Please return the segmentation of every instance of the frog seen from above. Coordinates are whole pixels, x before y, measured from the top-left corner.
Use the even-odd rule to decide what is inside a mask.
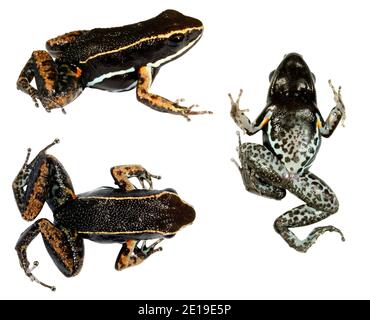
[[[47,149],[59,141],[55,140],[52,144],[41,150],[33,161],[28,164],[30,148],[25,162],[13,183],[13,190],[18,207],[24,219],[30,221],[35,219],[46,201],[54,214],[54,223],[44,218],[38,220],[22,233],[16,245],[16,249],[21,266],[30,279],[54,290],[56,289],[36,279],[32,272],[33,268],[37,266],[37,261],[31,268],[26,253],[28,246],[37,235],[41,233],[48,252],[56,265],[63,274],[68,277],[77,275],[82,266],[84,253],[83,238],[104,243],[122,242],[122,247],[118,255],[115,265],[116,269],[120,270],[140,263],[154,253],[161,250],[157,245],[165,238],[173,237],[180,229],[192,223],[195,218],[195,212],[193,208],[179,197],[174,189],[152,190],[152,178],[161,178],[151,174],[139,165],[128,165],[116,166],[111,169],[111,173],[118,188],[102,187],[92,191],[76,195],[69,177],[62,165],[54,156],[46,153]],[[135,177],[140,181],[142,188],[138,189],[129,181],[130,177]],[[147,247],[146,240],[157,240]],[[145,182],[149,184],[149,188],[145,188]]]
[[[253,123],[248,118],[239,107],[241,92],[235,103],[230,94],[231,106],[231,116],[239,127],[248,135],[252,135],[261,130],[263,131],[263,145],[252,143],[241,143],[239,134],[239,153],[240,165],[234,160],[241,174],[245,187],[250,192],[270,198],[279,200],[285,197],[287,189],[306,203],[284,213],[274,223],[275,229],[291,247],[301,252],[306,252],[315,242],[320,235],[327,231],[334,231],[340,233],[344,242],[344,237],[340,230],[332,226],[317,227],[302,241],[289,228],[305,226],[318,222],[337,212],[339,206],[338,201],[334,193],[326,183],[309,171],[311,165],[319,149],[322,137],[329,138],[336,128],[341,119],[345,119],[345,108],[341,97],[340,86],[337,92],[330,82],[336,104],[325,121],[318,110],[316,101],[315,78],[300,54],[293,53],[286,55],[276,70],[270,73],[270,86],[268,94],[266,107]]]
[[[46,45],[47,51],[41,50],[33,52],[31,57],[23,69],[17,81],[17,88],[30,96],[38,107],[38,99],[47,111],[57,108],[62,108],[79,96],[86,87],[94,88],[111,91],[126,91],[136,88],[137,100],[156,110],[184,116],[189,120],[189,115],[212,113],[208,111],[194,111],[192,106],[188,108],[178,104],[184,99],[179,99],[174,102],[155,94],[149,92],[150,87],[160,68],[165,64],[181,56],[197,43],[202,36],[203,28],[202,22],[197,19],[183,15],[175,10],[167,10],[151,19],[122,27],[76,31],[70,32],[47,41]],[[35,79],[37,89],[30,84]]]

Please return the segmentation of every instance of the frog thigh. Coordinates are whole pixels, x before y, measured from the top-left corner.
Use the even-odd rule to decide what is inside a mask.
[[[251,170],[261,179],[266,182],[273,186],[282,188],[286,188],[287,177],[289,177],[289,173],[284,165],[272,152],[268,150],[265,146],[253,143],[244,143],[240,148],[241,158],[244,159],[247,166]]]
[[[46,247],[49,254],[58,268],[65,276],[70,277],[78,274],[82,266],[84,251],[83,240],[77,233],[73,233],[65,229],[55,227],[48,219],[39,219],[21,234],[16,246],[16,250],[22,267],[26,273],[26,275],[32,278],[33,276],[29,269],[29,263],[26,252],[29,245],[38,234],[41,233]]]
[[[252,193],[269,198],[277,200],[283,199],[286,195],[286,190],[282,188],[272,185],[260,178],[254,171],[250,169],[246,166],[245,168],[239,168],[246,190]]]
[[[335,194],[327,184],[317,176],[310,172],[304,172],[298,176],[294,177],[291,182],[291,186],[287,189],[294,194],[302,200],[311,207],[317,210],[326,211],[332,214],[336,213],[339,208],[339,203],[337,198]]]

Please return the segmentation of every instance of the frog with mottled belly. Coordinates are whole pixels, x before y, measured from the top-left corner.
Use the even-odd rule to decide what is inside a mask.
[[[27,256],[27,247],[40,232],[48,252],[56,265],[63,274],[68,277],[77,275],[82,267],[84,253],[83,238],[98,242],[107,243],[115,242],[122,243],[122,247],[118,255],[115,265],[117,270],[137,265],[162,248],[157,246],[163,239],[172,237],[182,228],[192,223],[195,218],[195,212],[193,208],[179,197],[174,189],[152,190],[152,178],[161,178],[151,174],[140,165],[124,165],[112,167],[111,173],[118,188],[104,187],[85,193],[76,195],[68,174],[60,162],[53,156],[46,153],[47,149],[59,141],[55,140],[52,144],[41,150],[33,161],[29,164],[30,148],[25,162],[13,183],[13,190],[16,201],[23,218],[28,221],[35,220],[46,201],[54,214],[54,223],[44,218],[38,220],[22,233],[17,243],[16,248],[21,266],[28,277],[32,280],[53,290],[56,289],[40,281],[32,274],[32,270],[37,266],[37,261],[31,268]],[[141,189],[136,188],[128,178],[136,177],[142,185]],[[147,246],[145,241],[157,239],[151,245]],[[149,189],[144,186],[149,183]]]
[[[181,115],[189,120],[189,115],[212,113],[208,111],[196,111],[192,110],[195,105],[188,108],[178,104],[184,99],[179,99],[174,102],[155,94],[149,92],[150,86],[162,66],[180,57],[196,44],[202,36],[204,26],[200,20],[184,15],[174,10],[166,10],[154,18],[122,27],[74,31],[49,40],[46,44],[47,51],[42,50],[34,51],[22,71],[17,82],[17,88],[30,96],[38,107],[38,100],[47,111],[57,108],[62,108],[78,97],[86,87],[110,91],[126,91],[136,88],[137,100],[158,111]],[[30,84],[34,78],[37,89]]]
[[[270,73],[270,85],[266,107],[253,123],[248,118],[245,114],[245,110],[238,108],[242,91],[235,102],[229,94],[232,106],[231,116],[237,125],[248,135],[252,135],[261,130],[263,131],[263,145],[252,143],[241,143],[239,134],[239,153],[240,165],[234,160],[241,174],[246,189],[253,193],[270,198],[279,200],[285,197],[287,189],[306,203],[283,214],[276,220],[274,225],[275,229],[291,247],[301,252],[306,252],[315,242],[320,235],[327,231],[338,232],[344,238],[340,230],[332,226],[317,227],[302,241],[289,228],[305,226],[318,222],[337,212],[339,207],[338,201],[333,191],[324,181],[309,171],[311,165],[315,158],[321,143],[321,137],[329,138],[345,115],[345,109],[341,97],[340,87],[337,92],[330,82],[336,104],[325,121],[321,115],[316,102],[315,77],[303,59],[301,55],[294,53],[286,55],[276,70]]]

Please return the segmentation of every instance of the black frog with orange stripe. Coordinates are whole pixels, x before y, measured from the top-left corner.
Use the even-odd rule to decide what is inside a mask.
[[[341,96],[340,87],[337,92],[329,80],[334,96],[336,105],[331,111],[326,121],[322,117],[316,103],[315,77],[300,54],[294,53],[287,54],[279,65],[270,75],[270,87],[268,92],[267,103],[265,108],[253,123],[249,119],[239,107],[241,92],[235,102],[229,94],[231,101],[231,116],[237,125],[248,135],[252,135],[261,130],[263,131],[263,145],[252,143],[242,143],[239,135],[239,154],[240,164],[234,160],[241,174],[246,189],[255,194],[278,200],[284,199],[287,189],[306,203],[286,212],[277,219],[274,225],[275,229],[291,247],[301,252],[306,252],[315,242],[320,235],[328,231],[334,231],[340,233],[344,239],[340,230],[332,226],[316,227],[304,240],[300,240],[289,228],[306,226],[320,221],[337,212],[339,204],[335,194],[325,182],[309,171],[321,144],[321,137],[330,137],[341,120],[345,118],[345,109]]]
[[[139,264],[154,253],[161,250],[157,245],[165,238],[173,237],[180,229],[192,223],[195,218],[195,212],[193,208],[179,197],[174,189],[152,190],[152,178],[161,178],[151,174],[140,165],[124,165],[112,167],[111,173],[118,188],[104,187],[85,193],[76,195],[70,178],[60,162],[53,156],[46,153],[47,149],[60,141],[56,140],[40,151],[34,160],[28,163],[31,150],[29,148],[26,160],[20,171],[13,182],[13,190],[16,201],[23,218],[28,221],[32,221],[37,217],[46,201],[54,214],[54,223],[44,218],[38,220],[22,233],[17,243],[16,248],[21,266],[30,279],[54,290],[56,289],[38,280],[31,272],[39,264],[36,261],[31,267],[27,257],[27,247],[40,232],[48,252],[59,269],[65,276],[70,277],[78,274],[82,266],[84,253],[83,238],[98,242],[107,243],[115,242],[123,243],[114,267],[119,270]],[[138,178],[142,188],[136,188],[129,179],[133,177]],[[146,240],[155,240],[151,245],[146,245]]]
[[[211,113],[207,111],[195,111],[191,109],[197,105],[188,108],[180,105],[181,98],[174,102],[155,94],[149,92],[150,87],[159,70],[163,65],[180,57],[196,44],[203,34],[203,23],[197,19],[186,16],[174,10],[167,10],[152,19],[121,27],[109,28],[100,28],[89,30],[73,31],[47,41],[46,46],[48,51],[42,50],[34,51],[18,78],[17,87],[30,96],[38,107],[38,100],[47,111],[57,108],[62,108],[77,98],[86,87],[94,88],[111,91],[126,91],[136,88],[137,97],[139,101],[156,110],[169,113],[181,115],[189,119],[189,115]],[[34,78],[37,89],[30,84]]]

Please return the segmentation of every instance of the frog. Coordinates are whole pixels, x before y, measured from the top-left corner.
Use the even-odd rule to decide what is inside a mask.
[[[193,47],[200,40],[204,28],[202,22],[195,18],[184,15],[177,11],[169,9],[148,20],[120,27],[73,31],[53,38],[46,42],[46,50],[38,50],[34,51],[21,72],[17,81],[17,88],[31,97],[37,108],[40,104],[49,112],[54,109],[60,109],[65,113],[64,107],[76,99],[85,88],[92,88],[114,92],[122,92],[136,89],[136,96],[138,101],[155,110],[163,112],[182,116],[190,121],[190,115],[211,114],[211,111],[196,111],[192,109],[199,105],[185,107],[179,104],[185,99],[179,99],[172,101],[161,96],[150,92],[151,85],[162,66],[180,57]],[[37,87],[31,85],[34,78]]]
[[[32,221],[36,219],[46,202],[53,213],[54,222],[44,218],[38,219],[20,235],[15,247],[21,267],[28,278],[41,285],[55,291],[55,286],[51,286],[39,280],[32,272],[39,264],[36,260],[31,267],[27,257],[27,248],[40,232],[46,248],[53,261],[61,273],[67,277],[76,276],[82,268],[84,253],[84,239],[100,243],[118,243],[122,244],[114,266],[118,271],[138,265],[153,254],[163,249],[157,245],[164,239],[174,237],[179,230],[193,223],[195,216],[195,211],[192,206],[180,198],[174,188],[158,190],[153,189],[152,179],[158,179],[162,177],[150,173],[140,165],[120,165],[112,167],[110,171],[117,187],[102,187],[80,194],[75,194],[72,182],[67,172],[59,160],[47,152],[49,148],[58,143],[57,139],[39,152],[35,158],[29,163],[31,148],[27,150],[26,160],[13,182],[12,187],[17,205],[23,219],[27,221]],[[132,183],[131,178],[136,178],[140,183],[140,189]],[[147,246],[147,240],[152,243]]]
[[[247,142],[242,144],[239,131],[238,153],[240,162],[232,159],[241,175],[246,190],[257,195],[272,199],[279,200],[284,199],[288,190],[305,203],[286,212],[277,218],[274,223],[274,229],[287,243],[291,247],[299,252],[306,252],[324,232],[335,232],[340,234],[342,240],[346,241],[340,229],[330,225],[317,227],[303,240],[299,239],[291,229],[310,225],[318,222],[336,213],[339,208],[339,202],[334,192],[324,181],[309,170],[319,150],[322,137],[329,138],[335,130],[340,122],[344,120],[346,113],[341,94],[341,86],[337,90],[329,79],[329,83],[334,95],[335,105],[330,112],[326,120],[324,120],[317,106],[316,91],[315,86],[316,78],[301,55],[293,52],[284,56],[282,61],[276,69],[270,73],[269,78],[270,84],[268,92],[266,106],[253,123],[246,114],[249,109],[241,109],[239,105],[243,90],[240,91],[236,100],[229,94],[231,105],[230,115],[242,132],[250,136],[262,130],[263,138],[263,144]]]

